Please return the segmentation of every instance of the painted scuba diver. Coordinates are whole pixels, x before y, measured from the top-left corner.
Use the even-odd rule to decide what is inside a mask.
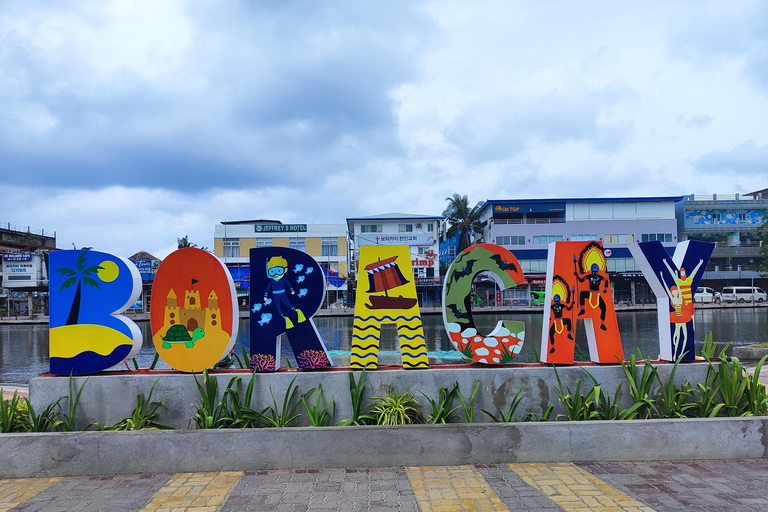
[[[590,267],[591,273],[583,277],[579,275],[576,262],[575,254],[573,259],[574,265],[574,275],[580,283],[589,282],[589,289],[580,291],[579,296],[579,310],[578,317],[585,314],[584,302],[588,300],[589,304],[592,309],[599,307],[601,323],[600,328],[604,331],[608,330],[604,324],[606,316],[606,306],[605,302],[600,295],[600,283],[603,282],[604,286],[602,292],[606,294],[609,284],[608,280],[599,274],[600,268],[597,263],[593,263]]]
[[[285,314],[295,315],[297,324],[307,320],[301,310],[294,307],[289,300],[286,293],[289,291],[291,295],[295,295],[295,291],[289,281],[283,279],[286,274],[288,266],[286,259],[280,256],[273,256],[267,260],[266,267],[266,271],[270,281],[267,286],[264,293],[264,303],[268,304],[273,300],[278,314],[285,319],[286,329],[294,328],[294,322]],[[273,299],[269,299],[269,293],[271,289]]]
[[[567,337],[573,341],[572,326],[571,318],[563,317],[563,310],[571,311],[573,307],[573,304],[565,306],[561,303],[561,298],[559,294],[555,294],[553,298],[553,303],[551,307],[554,317],[549,329],[550,353],[555,353],[555,333],[560,334],[563,332],[563,328],[567,329]]]

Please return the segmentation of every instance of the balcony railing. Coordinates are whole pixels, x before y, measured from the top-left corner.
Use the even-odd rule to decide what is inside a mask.
[[[495,224],[542,224],[565,223],[565,219],[555,218],[534,218],[532,219],[494,219],[493,222]]]

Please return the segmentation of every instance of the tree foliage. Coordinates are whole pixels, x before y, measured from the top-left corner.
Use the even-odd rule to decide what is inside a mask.
[[[482,231],[482,226],[480,220],[480,213],[482,208],[483,202],[478,202],[475,206],[470,208],[469,201],[467,196],[454,193],[452,197],[447,197],[448,205],[442,214],[449,222],[450,226],[446,234],[448,238],[458,235],[458,252],[462,251],[472,244],[471,236],[473,231],[478,232]]]
[[[756,229],[755,233],[761,242],[759,252],[761,256],[761,261],[757,270],[764,276],[768,276],[768,218]]]

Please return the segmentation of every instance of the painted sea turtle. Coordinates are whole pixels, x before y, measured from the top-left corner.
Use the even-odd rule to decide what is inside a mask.
[[[166,349],[170,349],[173,344],[184,343],[187,348],[193,348],[196,341],[206,335],[203,329],[198,327],[192,333],[191,337],[185,326],[176,324],[169,328],[165,336],[160,336],[163,341],[162,348]]]

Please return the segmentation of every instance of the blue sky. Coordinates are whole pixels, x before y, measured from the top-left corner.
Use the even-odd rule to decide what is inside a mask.
[[[186,235],[200,245],[212,246],[214,224],[224,220],[267,218],[291,222],[341,223],[348,217],[394,212],[439,215],[454,192],[468,195],[472,202],[488,199],[678,195],[694,193],[744,193],[768,187],[768,3],[760,1],[590,2],[543,1],[393,2],[82,1],[67,3],[0,1],[0,222],[57,232],[59,247],[88,246],[125,257],[143,249],[163,258],[175,248],[176,238]]]

